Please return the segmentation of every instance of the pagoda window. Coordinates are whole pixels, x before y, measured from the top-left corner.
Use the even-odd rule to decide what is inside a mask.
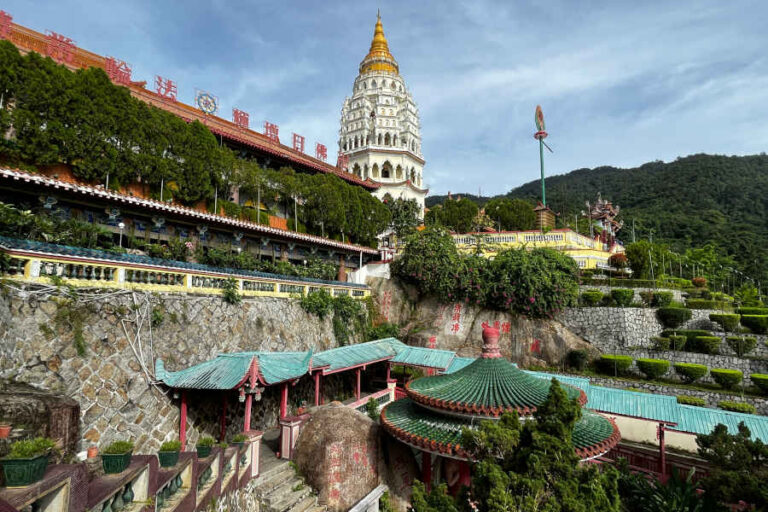
[[[410,174],[410,178],[411,182],[415,183],[416,179],[415,172],[414,168],[411,168]]]
[[[378,164],[373,164],[372,169],[372,177],[374,178],[378,178],[379,176],[379,169]]]
[[[391,134],[387,133],[384,138],[384,144],[387,146],[391,145],[390,144],[390,135]]]
[[[382,135],[380,132],[378,135],[378,139],[377,143],[378,145],[382,145]]]
[[[353,169],[353,173],[357,176],[360,177],[361,175],[361,169],[359,164],[355,164]]]
[[[372,88],[376,88],[377,87],[377,83],[374,79],[372,82]]]
[[[392,174],[392,167],[391,162],[387,161],[383,164],[382,169],[382,178],[391,178]]]
[[[393,137],[392,144],[393,146],[397,146],[397,137],[396,133]]]
[[[403,171],[401,166],[399,164],[396,169],[396,179],[401,180],[402,180],[403,175]]]

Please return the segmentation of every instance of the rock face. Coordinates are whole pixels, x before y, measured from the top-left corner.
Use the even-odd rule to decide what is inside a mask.
[[[385,434],[382,438],[382,462],[384,467],[382,474],[384,482],[389,487],[390,503],[398,512],[406,512],[410,503],[413,481],[420,477],[418,466],[411,448]]]
[[[312,413],[311,419],[302,427],[295,449],[295,461],[301,473],[312,487],[320,491],[319,502],[326,505],[330,511],[346,511],[379,485],[378,455],[379,451],[379,426],[364,414],[336,403],[325,407],[317,409]]]
[[[372,288],[382,316],[386,321],[407,326],[407,331],[417,331],[406,340],[410,345],[427,346],[456,351],[460,356],[475,357],[479,355],[482,347],[482,330],[484,325],[497,326],[501,332],[500,344],[502,355],[520,364],[537,364],[560,365],[569,350],[582,348],[591,349],[591,345],[556,320],[537,319],[533,320],[508,313],[483,309],[463,303],[441,304],[435,299],[429,298],[417,302],[414,290],[393,280],[370,278],[367,282]]]

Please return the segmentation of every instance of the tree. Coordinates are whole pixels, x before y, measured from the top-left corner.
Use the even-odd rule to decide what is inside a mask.
[[[402,255],[393,262],[393,273],[405,282],[417,285],[419,292],[425,295],[434,295],[449,300],[456,293],[455,284],[455,275],[460,261],[459,256],[452,238],[444,229],[437,227],[427,227],[423,231],[415,233],[406,239],[406,245]]]
[[[387,193],[382,200],[389,210],[391,217],[391,227],[397,237],[402,238],[413,233],[415,229],[420,224],[419,215],[420,209],[417,202],[413,199],[406,200],[401,198],[394,199]]]
[[[618,512],[620,508],[616,471],[609,467],[601,470],[592,465],[582,467],[571,443],[571,436],[575,422],[580,418],[581,410],[576,400],[569,401],[566,394],[554,378],[547,399],[535,413],[535,421],[521,422],[516,412],[504,414],[499,421],[483,421],[478,430],[464,429],[461,444],[477,462],[474,466],[470,495],[476,509],[489,512],[520,511]],[[446,510],[471,510],[470,506],[463,497],[450,504],[445,503],[445,487],[436,487],[425,500],[423,493],[414,486],[414,495],[419,498],[418,505],[414,498],[414,512],[433,511],[439,503]]]
[[[650,277],[650,252],[652,244],[646,240],[641,240],[626,246],[625,253],[629,266],[633,272],[632,277],[636,279],[646,279]]]
[[[527,201],[520,199],[511,199],[504,197],[491,199],[485,206],[485,213],[498,225],[500,230],[527,230],[534,229],[536,217],[531,204]]]
[[[479,209],[476,203],[467,198],[463,198],[456,201],[452,200],[446,201],[441,208],[435,208],[430,211],[430,223],[442,225],[452,231],[461,233],[470,232],[473,228],[475,219]]]

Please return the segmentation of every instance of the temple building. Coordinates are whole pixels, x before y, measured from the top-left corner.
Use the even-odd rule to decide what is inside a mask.
[[[422,218],[424,211],[424,201],[428,191],[424,186],[423,169],[425,162],[421,150],[420,124],[418,109],[399,71],[398,63],[390,52],[379,15],[375,27],[374,36],[368,53],[359,65],[359,73],[354,83],[352,96],[345,98],[341,113],[339,149],[348,171],[363,181],[371,181],[379,187],[371,193],[382,200],[388,193],[392,198],[414,199],[420,207]]]
[[[381,412],[381,424],[389,434],[422,453],[422,481],[429,484],[435,481],[447,481],[454,492],[470,483],[472,458],[461,445],[463,428],[477,428],[482,420],[499,420],[503,413],[516,411],[523,421],[531,419],[537,407],[544,403],[549,393],[550,382],[529,375],[502,357],[498,346],[499,329],[487,327],[483,331],[483,343],[482,355],[472,363],[453,373],[419,378],[406,383],[406,392],[408,397],[388,404]],[[574,449],[583,462],[602,456],[618,444],[621,436],[615,421],[585,409],[574,428],[572,439]],[[570,399],[577,399],[582,406],[588,402],[583,390],[565,385],[564,389]]]
[[[599,229],[598,237],[604,244],[613,244],[616,239],[616,233],[623,227],[623,221],[617,221],[616,218],[620,211],[620,207],[612,205],[611,201],[603,199],[598,191],[597,201],[592,206],[588,201],[586,204],[588,210],[587,214],[592,224]]]

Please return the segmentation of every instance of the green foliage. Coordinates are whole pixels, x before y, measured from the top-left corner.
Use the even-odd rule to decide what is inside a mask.
[[[420,292],[426,295],[432,295],[447,301],[454,300],[456,275],[456,271],[459,267],[460,259],[452,238],[446,231],[440,228],[427,227],[426,229],[409,237],[402,255],[392,263],[393,273],[405,282],[415,284]]]
[[[443,483],[437,485],[428,493],[425,486],[420,480],[415,480],[412,487],[411,508],[412,512],[460,512],[454,500],[447,492],[447,484]]]
[[[654,307],[665,307],[669,306],[672,302],[674,296],[672,292],[664,291],[654,291],[650,306]]]
[[[749,414],[755,414],[756,410],[755,406],[751,404],[743,402],[738,402],[726,400],[718,401],[718,408],[725,410]]]
[[[361,302],[346,295],[342,295],[338,297],[332,297],[328,291],[322,289],[310,293],[300,299],[300,305],[307,312],[323,319],[333,310],[333,317],[332,324],[337,343],[344,345],[349,343],[351,334],[355,332],[362,337],[369,338],[370,318]],[[351,331],[349,325],[354,324]]]
[[[309,293],[301,297],[300,304],[303,310],[318,317],[320,320],[324,319],[327,315],[333,311],[333,298],[329,292],[323,288]]]
[[[151,317],[151,323],[153,328],[159,327],[163,323],[165,318],[163,309],[159,307],[152,308]]]
[[[611,297],[615,303],[619,307],[627,307],[631,305],[633,301],[634,297],[634,290],[630,289],[617,288],[611,290]]]
[[[688,330],[672,329],[668,329],[661,332],[661,337],[670,337],[678,335],[679,336],[684,336],[687,340],[687,344],[691,344],[694,339],[699,336],[706,336],[710,334],[709,331],[703,330]]]
[[[670,349],[670,343],[671,343],[669,338],[661,337],[652,337],[651,340],[654,344],[653,346],[654,350],[661,351],[666,351]]]
[[[602,373],[613,375],[621,375],[626,373],[631,366],[633,361],[632,357],[621,355],[610,355],[604,354],[596,361],[597,367]]]
[[[743,315],[768,315],[768,308],[762,307],[741,307],[736,309],[736,313]]]
[[[670,344],[670,348],[673,350],[680,351],[686,350],[687,337],[679,335],[669,335]]]
[[[708,371],[708,367],[704,365],[689,363],[674,363],[674,371],[681,377],[684,382],[691,384],[704,377]]]
[[[249,437],[244,434],[236,434],[236,435],[232,437],[231,442],[234,443],[242,443],[248,441]]]
[[[753,337],[742,337],[727,337],[726,341],[733,351],[740,357],[750,353],[756,348],[757,343],[757,339]]]
[[[768,374],[759,374],[755,373],[750,375],[750,378],[753,384],[759,388],[761,392],[768,395]]]
[[[760,299],[759,291],[753,284],[745,283],[734,292],[734,300],[740,305],[744,307],[753,307],[762,306],[762,303]]]
[[[633,278],[638,279],[648,279],[650,276],[652,245],[649,241],[641,240],[627,245],[625,250],[625,254],[628,260],[632,273]]]
[[[695,406],[704,407],[706,406],[706,400],[702,398],[692,396],[684,395],[677,395],[676,398],[679,404]]]
[[[391,221],[391,227],[393,231],[398,239],[411,235],[420,224],[419,216],[420,208],[415,199],[401,199],[403,198],[393,199],[388,193],[383,197],[383,202],[389,210]]]
[[[587,306],[592,307],[600,305],[603,299],[604,295],[600,290],[594,289],[588,289],[581,293],[580,298],[581,304]]]
[[[731,310],[732,308],[730,302],[726,301],[710,299],[688,298],[686,301],[685,307],[691,309],[710,309]]]
[[[692,318],[692,311],[685,308],[673,307],[662,307],[657,309],[656,316],[663,325],[668,328],[675,328],[680,326]]]
[[[443,205],[430,209],[424,222],[429,226],[442,226],[452,231],[459,233],[464,233],[475,231],[476,227],[474,223],[478,215],[479,208],[476,203],[466,197],[458,200],[448,200]]]
[[[696,336],[693,341],[689,340],[686,345],[688,350],[690,351],[713,355],[719,353],[719,349],[722,342],[721,338],[717,336]]]
[[[163,443],[158,451],[167,452],[181,451],[181,442],[178,440],[168,441]]]
[[[637,368],[649,379],[655,379],[664,375],[669,369],[670,364],[668,360],[651,359],[641,358],[636,360]]]
[[[224,281],[222,288],[222,298],[226,303],[234,305],[238,304],[242,301],[242,297],[239,292],[239,288],[237,280],[233,278],[229,278]]]
[[[485,212],[493,221],[499,230],[506,231],[531,230],[535,227],[536,216],[531,203],[518,199],[496,198],[488,202],[485,206]]]
[[[88,309],[84,306],[78,305],[75,298],[67,298],[58,302],[56,313],[54,317],[54,322],[58,329],[69,329],[72,334],[73,343],[75,347],[77,354],[81,357],[85,356],[87,349],[84,336],[84,329],[88,314]]]
[[[114,455],[124,454],[130,452],[134,449],[134,442],[128,441],[120,440],[122,441],[116,441],[112,443],[102,450],[102,453],[107,454],[116,454]]]
[[[765,334],[768,330],[768,315],[741,315],[741,324],[746,327],[752,332],[756,334]]]
[[[699,485],[705,490],[705,494],[718,497],[723,503],[738,503],[741,499],[756,506],[756,510],[765,510],[768,506],[768,495],[765,491],[765,484],[768,480],[768,445],[759,440],[752,440],[749,428],[743,422],[738,425],[738,433],[729,435],[727,426],[718,423],[711,434],[697,436],[698,451],[700,456],[709,462],[709,474],[699,481]]]
[[[10,453],[4,458],[9,459],[23,459],[34,458],[39,456],[57,451],[56,443],[53,439],[42,437],[38,437],[33,439],[16,441],[11,444]]]
[[[377,422],[379,418],[378,403],[376,399],[371,396],[366,404],[366,413],[372,421]]]
[[[738,328],[741,316],[737,314],[729,314],[713,313],[709,315],[709,319],[714,322],[718,324],[722,327],[724,331],[729,332],[734,332]]]
[[[212,447],[217,444],[216,443],[215,439],[212,437],[208,436],[204,436],[197,441],[196,446],[205,447]]]
[[[724,511],[725,509],[718,504],[716,498],[708,495],[700,495],[697,484],[692,480],[696,469],[692,469],[685,478],[681,477],[677,468],[673,468],[672,474],[666,482],[662,482],[643,473],[630,471],[629,466],[626,459],[622,458],[618,460],[619,474],[619,489],[622,500],[623,510],[627,512],[695,512]]]
[[[391,502],[391,497],[390,499],[389,491],[385,491],[382,495],[379,501],[379,512],[396,512],[394,507]]]
[[[367,336],[368,340],[375,340],[389,338],[398,338],[400,335],[400,328],[398,325],[390,323],[383,323],[376,326],[371,326],[368,330],[368,334]]]
[[[588,352],[584,349],[574,349],[568,351],[566,358],[567,363],[569,368],[574,369],[578,371],[582,371],[586,366],[588,362]]]
[[[743,378],[743,374],[740,370],[724,369],[713,369],[710,370],[710,374],[713,380],[725,389],[732,389],[742,382]]]

